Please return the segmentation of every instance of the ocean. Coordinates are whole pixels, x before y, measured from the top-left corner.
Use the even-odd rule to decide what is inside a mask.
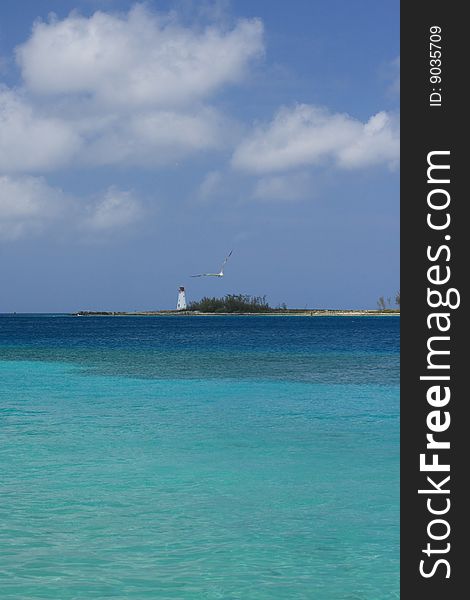
[[[264,316],[162,317],[75,317],[64,315],[0,315],[0,451],[1,455],[0,592],[1,599],[98,599],[383,600],[399,598],[399,317],[268,317]]]

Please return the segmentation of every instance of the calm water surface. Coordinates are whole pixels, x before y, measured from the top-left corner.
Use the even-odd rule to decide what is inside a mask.
[[[0,315],[0,451],[1,455],[0,582],[1,599],[98,599],[383,600],[399,598],[399,318],[395,317],[121,317],[79,318],[57,315]]]

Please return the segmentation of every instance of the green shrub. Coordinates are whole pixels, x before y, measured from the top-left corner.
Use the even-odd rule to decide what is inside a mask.
[[[187,309],[190,311],[221,313],[260,312],[270,312],[274,310],[268,303],[265,296],[261,296],[257,297],[244,294],[228,294],[222,298],[210,297],[205,297],[198,301],[191,301]]]

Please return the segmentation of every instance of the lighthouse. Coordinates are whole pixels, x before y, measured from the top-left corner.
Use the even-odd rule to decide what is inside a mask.
[[[185,289],[184,287],[180,286],[178,290],[178,298],[177,303],[176,310],[186,310],[187,306],[186,302]]]

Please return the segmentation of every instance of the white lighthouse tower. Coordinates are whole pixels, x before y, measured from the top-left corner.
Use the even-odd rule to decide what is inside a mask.
[[[187,306],[185,292],[185,288],[181,286],[180,286],[178,290],[178,298],[177,303],[176,310],[186,310]]]

